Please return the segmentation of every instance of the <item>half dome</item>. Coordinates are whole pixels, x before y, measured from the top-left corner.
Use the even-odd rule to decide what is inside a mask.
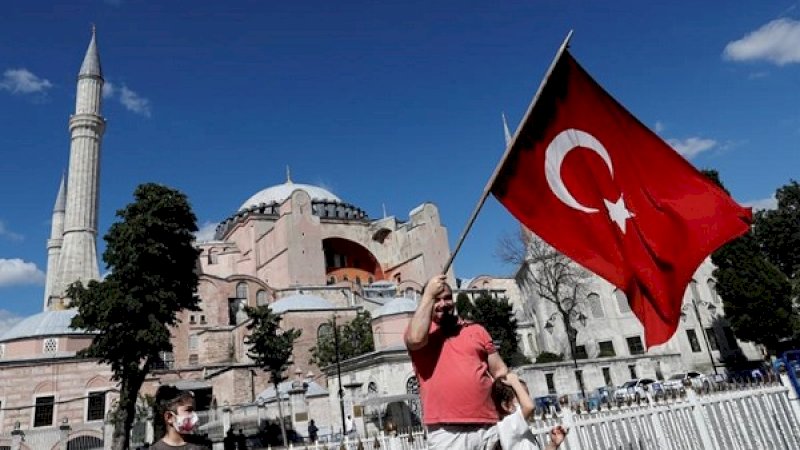
[[[406,297],[397,297],[376,310],[372,315],[373,320],[380,317],[385,316],[403,313],[411,313],[415,312],[418,303],[414,300]]]

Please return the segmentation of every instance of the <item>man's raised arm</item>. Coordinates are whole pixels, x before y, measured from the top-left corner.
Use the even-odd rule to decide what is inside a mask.
[[[417,350],[423,347],[427,344],[429,332],[436,295],[445,288],[446,279],[446,275],[437,275],[429,280],[424,289],[422,297],[405,333],[405,339],[406,347],[410,350]]]

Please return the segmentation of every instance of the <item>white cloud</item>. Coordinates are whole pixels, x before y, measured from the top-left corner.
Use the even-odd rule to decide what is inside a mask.
[[[148,117],[151,115],[150,108],[150,104],[149,100],[141,96],[124,85],[120,89],[119,98],[120,102],[129,110],[135,113]]]
[[[743,204],[753,208],[753,210],[760,210],[777,209],[777,200],[773,194],[773,196],[766,198],[744,202]]]
[[[4,237],[14,241],[21,241],[25,238],[23,235],[16,233],[8,229],[5,224],[1,219],[0,222],[0,237]]]
[[[37,268],[35,264],[31,262],[26,262],[21,259],[4,259],[0,258],[0,287],[15,285],[30,284],[43,284],[45,280],[45,274]]]
[[[27,69],[22,68],[20,69],[8,69],[3,74],[2,81],[0,81],[0,89],[8,91],[14,94],[30,94],[43,93],[54,85],[49,80],[38,77]]]
[[[661,134],[666,128],[666,127],[663,122],[659,121],[656,121],[654,128],[654,130],[657,134]]]
[[[196,242],[204,242],[213,240],[215,234],[216,228],[218,224],[213,222],[204,222],[199,228],[195,235]]]
[[[724,49],[723,58],[734,61],[749,61],[764,60],[781,66],[792,63],[800,63],[800,21],[782,18],[771,21],[760,28],[735,41],[729,42]]]
[[[110,82],[106,81],[103,85],[102,90],[102,94],[103,98],[113,98],[113,97],[115,93],[115,86]]]
[[[8,330],[15,325],[15,324],[23,319],[23,317],[17,315],[7,310],[0,309],[0,335],[4,334]]]
[[[150,101],[129,88],[124,84],[118,86],[106,80],[103,86],[102,92],[103,98],[117,100],[128,110],[146,117],[151,117]]]
[[[693,157],[705,151],[711,150],[718,145],[717,141],[712,139],[696,137],[691,137],[683,140],[675,139],[668,139],[667,142],[671,146],[679,153],[688,159]]]

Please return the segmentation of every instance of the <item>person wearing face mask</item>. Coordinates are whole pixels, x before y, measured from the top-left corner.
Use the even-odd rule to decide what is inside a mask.
[[[156,394],[156,410],[154,426],[162,431],[163,437],[152,446],[151,450],[211,450],[208,446],[197,443],[198,439],[194,437],[193,432],[199,420],[194,410],[194,395],[188,391],[183,391],[171,386],[160,386]]]
[[[455,449],[474,450],[485,448],[492,437],[490,430],[498,420],[498,414],[491,396],[493,380],[505,377],[508,369],[497,351],[488,332],[481,325],[462,320],[455,314],[452,288],[447,284],[445,275],[439,275],[430,279],[424,288],[422,297],[405,333],[405,341],[419,385],[424,421],[428,431],[427,445],[429,449]]]

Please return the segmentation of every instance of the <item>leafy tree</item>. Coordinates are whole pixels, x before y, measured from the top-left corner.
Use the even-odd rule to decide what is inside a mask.
[[[301,334],[301,330],[292,329],[284,330],[280,328],[281,317],[273,312],[267,305],[256,307],[245,306],[245,311],[251,321],[246,327],[251,333],[243,339],[249,347],[248,355],[256,365],[269,374],[275,390],[279,411],[281,431],[284,447],[287,446],[286,432],[280,397],[279,384],[286,379],[285,372],[289,365],[295,342]]]
[[[372,318],[368,311],[359,311],[354,319],[343,325],[335,325],[338,329],[340,342],[340,361],[374,351],[374,340],[370,323]],[[323,331],[318,338],[317,343],[310,351],[311,355],[310,363],[322,367],[328,366],[336,362],[336,351],[334,329],[334,319],[329,319],[324,326]]]
[[[178,314],[185,309],[196,311],[198,300],[195,294],[198,280],[195,270],[198,252],[193,245],[193,233],[197,230],[196,219],[185,195],[179,191],[157,184],[144,184],[137,187],[134,193],[134,201],[116,214],[121,220],[113,224],[104,238],[107,244],[103,257],[111,273],[102,281],[90,281],[85,288],[80,282],[71,285],[67,292],[78,312],[70,324],[74,327],[97,333],[90,346],[80,352],[80,356],[95,358],[111,367],[114,379],[120,383],[120,393],[111,446],[117,450],[129,449],[129,436],[136,411],[137,395],[145,378],[159,358],[159,353],[171,351],[170,328],[178,324]]]
[[[756,213],[754,230],[755,236],[763,253],[782,273],[795,282],[800,276],[800,254],[797,250],[800,246],[800,185],[796,180],[776,190],[777,209],[763,210]]]
[[[467,320],[472,320],[474,315],[474,307],[468,295],[464,292],[459,292],[456,298],[456,309],[460,318]]]
[[[476,298],[472,313],[472,319],[484,326],[491,336],[496,345],[499,344],[498,352],[505,362],[513,367],[531,362],[519,351],[519,338],[517,334],[517,323],[512,306],[507,298],[497,299],[493,298],[486,293]]]
[[[792,287],[788,276],[780,270],[781,265],[787,268],[791,266],[790,258],[780,259],[787,249],[780,249],[781,238],[766,237],[767,230],[777,236],[785,236],[776,226],[784,221],[790,210],[777,214],[757,213],[753,231],[723,246],[711,255],[711,259],[715,266],[716,289],[724,304],[725,315],[736,335],[742,339],[761,344],[772,350],[777,349],[782,341],[793,336],[797,321],[797,316],[792,303]],[[706,170],[702,172],[724,189],[718,174],[715,170]],[[783,204],[788,207],[791,203],[791,193],[787,192],[786,196],[782,196]],[[791,191],[797,188],[796,182],[785,189]],[[776,261],[770,261],[770,253],[778,257]],[[759,236],[770,243],[760,244]]]
[[[554,327],[556,318],[562,323],[569,346],[565,351],[574,356],[578,331],[575,325],[575,320],[580,320],[587,305],[588,288],[591,281],[591,274],[528,230],[520,225],[519,234],[510,236],[504,236],[499,242],[496,254],[501,261],[519,267],[526,284],[532,286],[532,295],[552,306],[549,310],[555,310],[548,320],[549,326]]]

